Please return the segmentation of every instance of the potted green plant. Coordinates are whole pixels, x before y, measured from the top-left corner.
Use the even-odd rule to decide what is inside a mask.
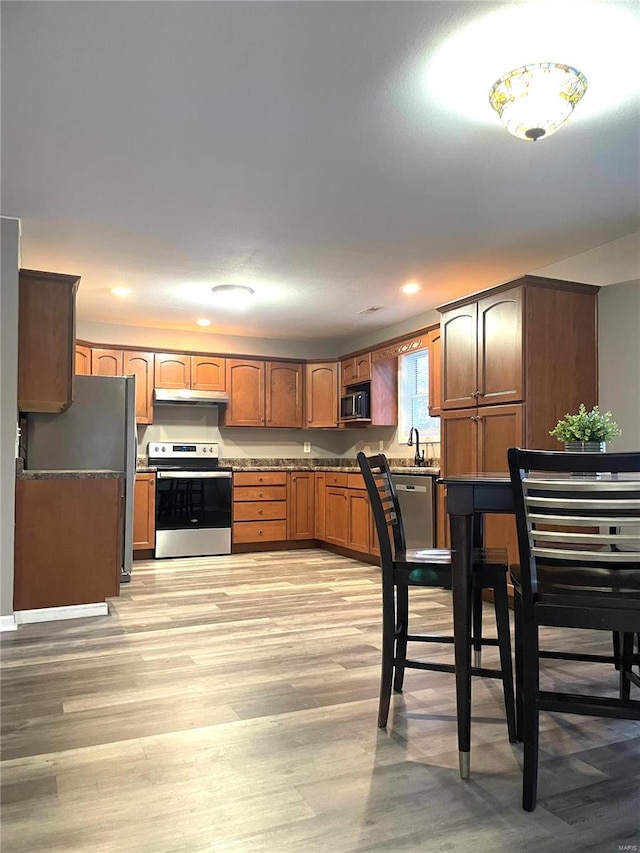
[[[606,448],[606,442],[611,440],[622,432],[617,423],[612,420],[612,413],[609,411],[602,413],[597,405],[587,412],[585,404],[581,403],[577,413],[573,414],[567,413],[563,419],[559,420],[554,429],[548,433],[565,443],[565,450],[572,452],[604,452]]]

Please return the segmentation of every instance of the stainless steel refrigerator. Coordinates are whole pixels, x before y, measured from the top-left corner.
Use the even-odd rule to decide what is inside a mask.
[[[136,467],[137,443],[135,416],[135,380],[134,376],[120,377],[86,376],[75,376],[74,399],[68,410],[61,414],[29,414],[27,420],[26,468],[42,470],[80,470],[107,469],[125,472],[125,483],[123,525],[122,581],[130,581],[133,555],[133,499]]]

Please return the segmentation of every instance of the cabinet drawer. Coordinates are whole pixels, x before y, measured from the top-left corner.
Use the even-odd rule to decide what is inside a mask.
[[[286,518],[286,501],[242,501],[234,504],[234,521],[239,522],[245,521],[274,520],[282,520]]]
[[[286,485],[249,486],[239,486],[235,485],[233,491],[234,502],[243,501],[286,501]]]
[[[350,472],[347,476],[347,487],[350,489],[357,489],[366,490],[366,487],[362,473],[357,473],[351,474]]]
[[[256,521],[234,522],[233,527],[233,539],[234,543],[255,543],[269,541],[286,541],[286,521],[282,520],[268,520],[266,521]]]
[[[286,485],[287,479],[287,472],[273,471],[264,471],[262,472],[238,472],[234,474],[234,481],[235,485],[240,486],[281,485]]]
[[[347,487],[348,477],[349,475],[346,473],[326,472],[325,482],[327,486]]]

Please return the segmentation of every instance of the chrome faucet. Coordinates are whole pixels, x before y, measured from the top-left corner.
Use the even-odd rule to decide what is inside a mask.
[[[424,466],[426,462],[424,455],[424,449],[420,455],[420,442],[418,429],[413,426],[410,430],[409,437],[407,443],[409,447],[413,447],[413,436],[415,432],[415,446],[416,448],[414,458],[414,462],[415,466],[420,467]]]

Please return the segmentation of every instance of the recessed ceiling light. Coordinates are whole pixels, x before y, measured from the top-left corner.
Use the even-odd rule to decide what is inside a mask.
[[[227,307],[238,308],[247,307],[255,291],[249,286],[228,284],[226,285],[219,285],[212,288],[212,292],[217,302]]]
[[[211,325],[211,321],[207,319],[203,318],[196,320],[197,325],[204,327],[209,326]]]
[[[420,285],[416,282],[409,282],[401,288],[402,292],[409,294],[413,294],[419,292],[421,289]]]
[[[124,287],[116,287],[111,290],[112,294],[118,297],[124,298],[130,295],[132,291],[128,288]]]

